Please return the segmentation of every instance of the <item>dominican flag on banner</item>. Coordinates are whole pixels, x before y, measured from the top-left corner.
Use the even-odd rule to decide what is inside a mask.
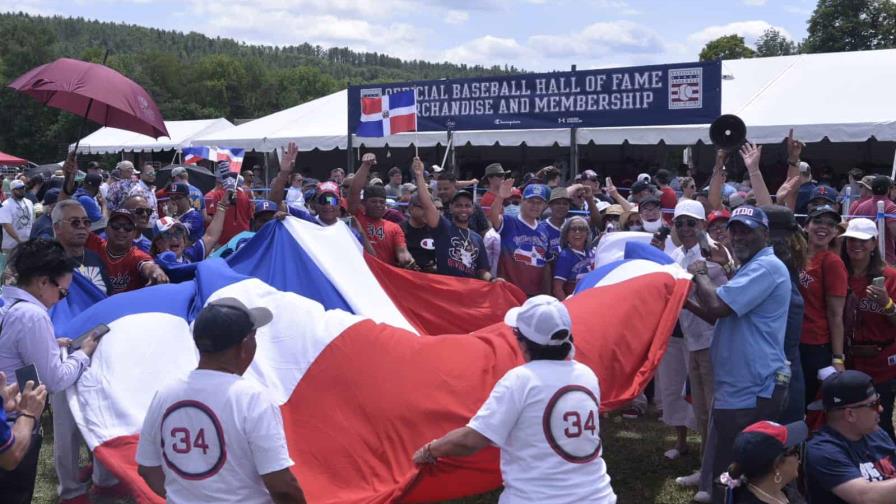
[[[275,314],[273,322],[257,331],[257,353],[244,378],[264,387],[280,407],[292,468],[309,502],[328,504],[375,504],[442,501],[478,494],[501,486],[498,449],[491,447],[471,457],[441,460],[435,467],[416,468],[410,457],[423,444],[467,423],[485,400],[495,383],[510,369],[524,362],[514,334],[503,322],[504,312],[525,299],[515,286],[397,269],[363,253],[347,226],[322,227],[289,217],[268,223],[227,261],[212,259],[192,265],[194,277],[188,281],[145,288],[82,306],[67,305],[53,315],[58,337],[76,337],[103,322],[110,327],[78,382],[65,392],[74,418],[91,451],[126,485],[138,503],[163,503],[141,480],[134,457],[144,417],[156,389],[196,368],[198,356],[191,334],[191,324],[202,306],[220,297],[237,297],[249,307],[265,306]],[[602,412],[621,407],[643,391],[660,361],[690,287],[690,276],[679,267],[641,259],[622,259],[587,288],[565,301],[574,326],[576,360],[594,369],[600,380]],[[206,443],[219,438],[206,435]]]
[[[198,146],[200,147],[186,147],[182,149],[183,159],[183,163],[189,165],[194,165],[203,160],[209,160],[214,162],[227,161],[230,163],[230,171],[238,173],[241,171],[241,167],[244,157],[245,149],[237,148],[230,148],[208,147]]]
[[[417,130],[416,103],[414,90],[410,90],[376,97],[361,97],[361,118],[356,133],[358,137],[383,137],[404,132]]]

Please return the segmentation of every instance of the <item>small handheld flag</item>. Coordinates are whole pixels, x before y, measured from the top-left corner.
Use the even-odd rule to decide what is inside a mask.
[[[367,97],[361,98],[361,118],[356,133],[359,137],[383,137],[409,131],[416,131],[417,127],[416,116],[416,102],[414,90],[409,90],[377,97]]]
[[[186,147],[182,149],[183,157],[183,163],[189,165],[194,165],[203,160],[209,160],[214,162],[227,161],[230,163],[230,171],[240,173],[242,162],[244,157],[245,149],[235,148],[200,147]]]

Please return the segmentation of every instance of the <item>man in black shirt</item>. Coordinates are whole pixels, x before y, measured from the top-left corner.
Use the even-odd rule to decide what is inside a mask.
[[[438,175],[436,188],[437,194],[442,203],[442,214],[451,221],[450,204],[454,196],[458,192],[457,185],[457,179],[455,174],[443,172]],[[489,222],[483,211],[479,205],[472,202],[472,212],[469,218],[469,228],[482,236],[491,228]]]
[[[400,224],[401,228],[405,235],[407,248],[419,269],[425,272],[435,273],[436,269],[436,255],[432,231],[426,222],[424,214],[423,200],[428,200],[428,204],[432,204],[432,197],[423,185],[423,191],[419,190],[413,195],[408,204],[408,219]]]

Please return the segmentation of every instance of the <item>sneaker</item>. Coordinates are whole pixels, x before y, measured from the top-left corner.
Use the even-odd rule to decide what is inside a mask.
[[[74,497],[66,499],[60,499],[57,504],[92,504],[86,493],[81,495]]]
[[[622,417],[626,419],[638,419],[642,417],[643,413],[640,408],[632,406],[622,411]]]
[[[697,487],[700,482],[700,472],[699,470],[687,476],[679,477],[675,478],[675,483],[680,486],[687,487]]]
[[[704,491],[698,491],[693,498],[693,501],[700,504],[711,504],[712,499],[709,493]]]

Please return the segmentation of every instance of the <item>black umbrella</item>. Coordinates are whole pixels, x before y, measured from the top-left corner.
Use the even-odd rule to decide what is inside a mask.
[[[45,181],[49,181],[53,175],[55,171],[63,169],[62,168],[61,164],[47,164],[43,165],[33,166],[26,169],[25,173],[29,178],[33,178],[37,174],[41,174]]]
[[[182,167],[187,169],[189,179],[189,183],[200,189],[203,193],[207,193],[215,187],[216,183],[215,175],[207,169],[198,165],[168,165],[157,171],[155,183],[157,187],[165,187],[171,180],[171,171],[175,168]]]

